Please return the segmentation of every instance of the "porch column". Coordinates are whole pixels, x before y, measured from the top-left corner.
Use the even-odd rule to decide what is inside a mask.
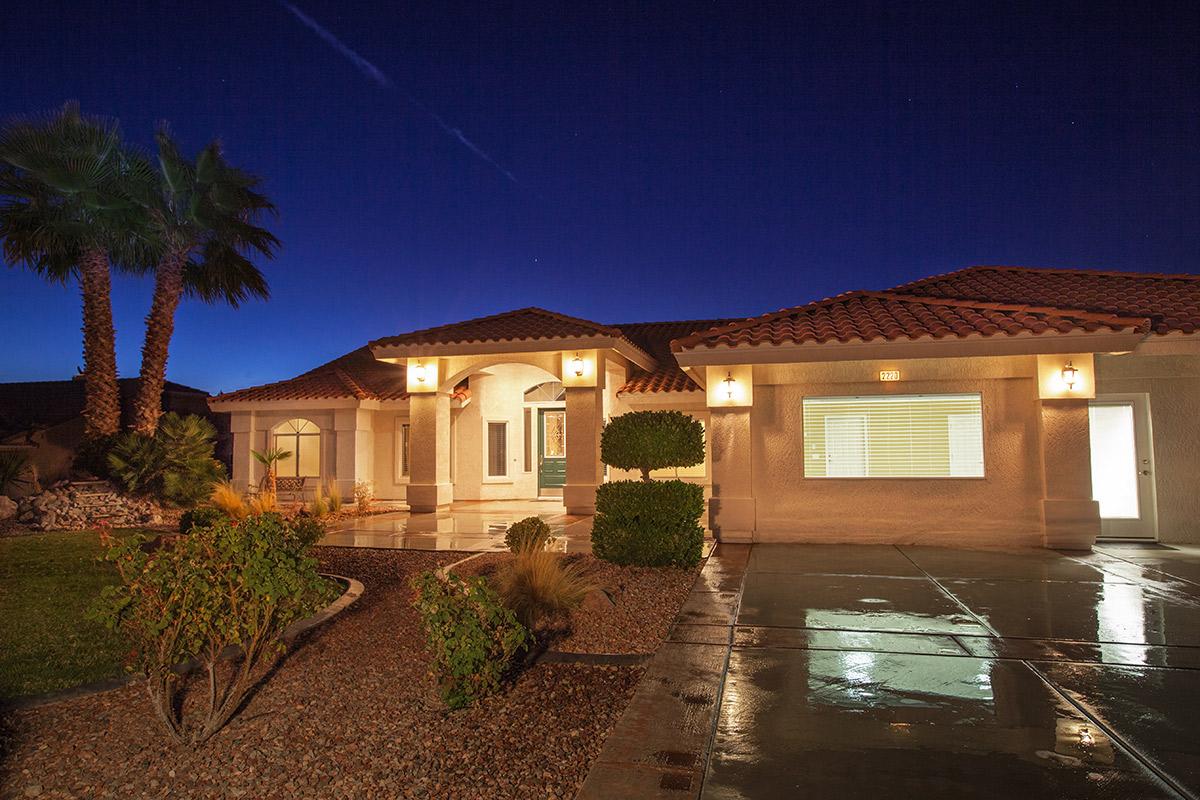
[[[1087,399],[1043,399],[1040,404],[1040,429],[1044,490],[1042,504],[1044,547],[1059,549],[1091,549],[1100,531],[1099,505],[1092,497],[1088,404]]]
[[[590,386],[572,386],[565,379],[566,433],[566,481],[563,491],[563,500],[566,513],[577,515],[595,515],[595,491],[603,479],[603,465],[600,460],[600,435],[604,420],[605,370],[603,356],[593,356],[596,360]]]
[[[1095,374],[1094,359],[1091,353],[1037,355],[1037,375],[1039,398],[1039,427],[1043,482],[1042,517],[1044,547],[1060,549],[1090,549],[1100,532],[1099,505],[1092,497],[1088,400],[1095,397]]]
[[[713,408],[710,416],[709,445],[711,449],[712,479],[712,494],[709,505],[709,526],[718,540],[724,542],[753,542],[756,519],[752,474],[751,408]]]
[[[230,431],[232,438],[232,471],[231,480],[238,489],[244,491],[254,482],[255,460],[250,451],[257,448],[254,441],[255,411],[233,412],[230,419]]]
[[[335,440],[335,473],[341,497],[352,498],[355,484],[359,482],[371,482],[373,475],[373,447],[374,443],[372,412],[353,409],[336,409],[334,416]]]
[[[413,513],[431,513],[447,509],[454,498],[450,474],[450,395],[442,392],[410,394],[410,446],[409,457],[410,481],[407,491],[407,502]]]
[[[752,418],[754,387],[753,368],[748,365],[731,365],[722,367],[708,366],[705,371],[707,405],[711,409],[709,439],[712,468],[712,494],[709,504],[709,526],[718,540],[728,542],[753,542],[756,520],[752,465]]]

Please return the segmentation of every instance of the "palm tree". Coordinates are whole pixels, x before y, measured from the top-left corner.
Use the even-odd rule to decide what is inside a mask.
[[[276,472],[276,466],[278,462],[288,459],[292,456],[291,452],[278,447],[269,447],[263,451],[251,450],[251,455],[268,469],[263,480],[263,487],[273,496],[277,493]]]
[[[18,119],[10,122],[0,134],[0,231],[5,259],[10,265],[23,264],[51,281],[63,283],[76,278],[82,293],[85,399],[85,438],[93,440],[117,433],[121,421],[112,315],[110,260],[123,268],[138,269],[148,252],[142,226],[143,211],[134,198],[144,192],[153,175],[148,163],[122,147],[118,125],[110,120],[83,116],[76,103],[67,103],[61,111],[44,119]]]
[[[138,390],[134,401],[132,429],[145,435],[153,435],[162,411],[161,400],[175,313],[185,293],[208,302],[224,301],[235,308],[250,296],[266,299],[270,294],[264,277],[247,256],[256,253],[271,259],[280,243],[273,234],[254,223],[261,214],[276,210],[269,200],[254,190],[261,180],[230,165],[223,157],[219,143],[213,142],[201,151],[194,164],[184,157],[164,124],[156,134],[159,170],[157,190],[148,199],[148,220],[160,249],[155,274],[155,288],[151,308],[147,317]]]

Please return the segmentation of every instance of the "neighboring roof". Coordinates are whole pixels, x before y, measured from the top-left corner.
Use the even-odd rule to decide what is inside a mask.
[[[1109,331],[1116,332],[1149,331],[1148,319],[1017,304],[1006,304],[911,296],[884,292],[850,292],[833,298],[783,310],[675,340],[671,347],[677,352],[699,347],[813,344],[956,338],[983,336]]]
[[[1152,332],[1160,334],[1176,332],[1189,333],[1200,331],[1200,274],[1158,274],[1109,271],[995,266],[976,266],[911,282],[890,290],[894,293],[962,300],[982,300],[1001,303],[1016,303],[1100,312],[1150,319]]]
[[[671,348],[672,340],[735,322],[742,318],[726,318],[720,319],[639,323],[625,323],[612,326],[621,330],[625,336],[651,355],[658,364],[654,370],[634,370],[617,393],[651,393],[699,390],[699,386],[687,375],[679,365]]]
[[[623,333],[616,328],[535,307],[529,307],[498,314],[382,338],[369,343],[369,347],[416,345],[442,345],[472,343],[517,341],[604,336],[622,339]]]
[[[66,380],[0,383],[0,434],[7,434],[32,428],[53,426],[79,416],[84,408],[85,388],[82,378]],[[166,380],[163,391],[164,410],[185,413],[207,414],[206,391]],[[128,412],[138,385],[138,378],[122,378],[118,382],[123,412]]]
[[[312,400],[350,398],[361,400],[399,400],[407,397],[405,366],[376,360],[369,347],[364,346],[294,378],[217,395],[214,402],[245,401]]]

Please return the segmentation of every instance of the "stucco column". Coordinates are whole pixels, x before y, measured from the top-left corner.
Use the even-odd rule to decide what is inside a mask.
[[[337,409],[334,416],[335,440],[335,472],[339,490],[342,496],[348,498],[353,497],[354,486],[358,482],[371,482],[373,478],[373,460],[374,438],[372,426],[373,421],[371,412],[358,409]]]
[[[1042,503],[1042,515],[1044,543],[1047,548],[1068,549],[1091,549],[1100,531],[1099,505],[1092,497],[1088,404],[1087,399],[1043,399],[1040,404],[1040,428],[1044,491]]]
[[[603,480],[603,466],[600,460],[600,435],[603,423],[604,382],[602,374],[596,386],[570,387],[565,388],[566,422],[566,481],[563,491],[564,508],[568,514],[591,515],[595,514],[595,493],[598,486]]]
[[[447,509],[454,498],[450,474],[450,396],[446,392],[410,394],[410,445],[409,457],[410,481],[407,491],[407,502],[413,513],[430,513]]]
[[[753,496],[751,430],[751,407],[711,409],[709,440],[712,468],[712,495],[709,505],[709,526],[718,540],[728,542],[753,542],[755,526],[755,501]]]
[[[257,448],[254,440],[255,412],[235,412],[230,415],[230,431],[232,438],[232,471],[231,480],[238,489],[244,491],[254,482],[255,460],[250,451]]]

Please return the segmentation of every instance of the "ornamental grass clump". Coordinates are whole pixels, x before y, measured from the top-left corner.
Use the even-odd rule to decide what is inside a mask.
[[[545,549],[543,545],[532,543],[517,552],[516,557],[499,570],[496,581],[500,597],[521,623],[532,631],[547,618],[562,617],[577,607],[597,586],[577,564],[566,564],[562,555]]]
[[[498,692],[516,657],[529,644],[530,634],[482,577],[462,578],[452,573],[443,577],[433,572],[426,572],[412,578],[412,586],[416,593],[414,605],[423,623],[432,657],[431,673],[438,682],[444,702],[451,709],[463,708],[481,698]]]
[[[638,471],[643,479],[608,482],[598,487],[591,540],[594,555],[614,563],[643,566],[695,566],[702,556],[703,532],[700,521],[704,509],[703,486],[679,480],[656,481],[651,479],[651,470],[692,466],[705,461],[704,430],[700,422],[678,411],[637,411],[614,417],[603,429],[601,437],[601,458],[604,463],[620,469]]]
[[[224,727],[285,649],[281,636],[290,623],[311,614],[329,602],[337,590],[317,573],[317,563],[308,551],[324,529],[314,520],[290,521],[271,513],[236,521],[226,517],[191,529],[190,535],[166,542],[146,553],[141,536],[118,541],[106,534],[107,560],[115,564],[122,583],[105,588],[96,615],[129,639],[135,656],[131,667],[147,675],[147,688],[154,710],[172,739],[183,744],[200,744]],[[177,667],[195,658],[205,676],[196,696],[182,697],[186,674]],[[241,655],[223,665],[220,657],[233,647]]]
[[[518,553],[531,547],[542,549],[553,539],[549,525],[540,518],[533,516],[521,520],[509,526],[505,534],[505,544],[511,552]]]
[[[249,511],[245,498],[231,481],[226,480],[215,483],[209,497],[209,503],[233,519],[241,519],[248,515]]]

